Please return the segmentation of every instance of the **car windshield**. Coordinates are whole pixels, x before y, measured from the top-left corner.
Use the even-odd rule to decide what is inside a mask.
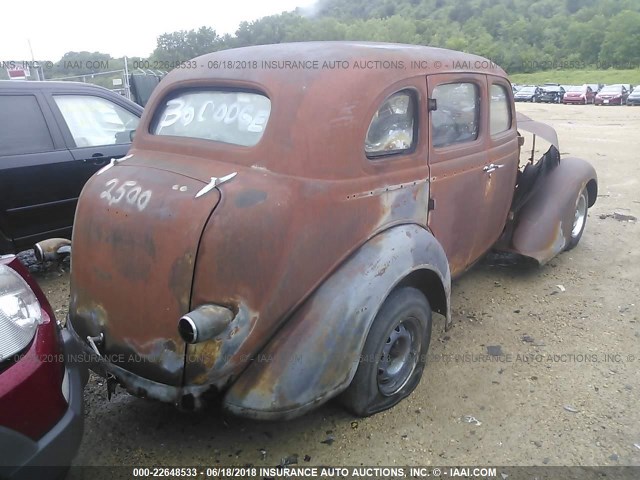
[[[565,90],[568,92],[581,92],[584,90],[586,90],[587,89],[581,86],[570,86]]]
[[[536,88],[534,87],[523,87],[517,92],[520,93],[535,93]]]
[[[622,87],[620,86],[606,86],[599,92],[602,93],[620,93],[622,89]]]
[[[199,91],[186,91],[171,97],[159,107],[151,132],[156,135],[186,137],[210,140],[244,146],[254,146],[262,136],[270,116],[271,102],[266,96],[256,93],[215,90],[201,90]]]
[[[560,87],[556,86],[547,86],[543,88],[544,92],[556,92],[560,91]]]

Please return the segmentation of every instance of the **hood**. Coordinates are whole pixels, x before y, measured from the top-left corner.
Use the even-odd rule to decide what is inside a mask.
[[[557,134],[554,128],[546,124],[535,121],[529,117],[519,112],[516,112],[516,117],[517,127],[519,130],[523,130],[539,136],[553,145],[559,150],[559,146]]]

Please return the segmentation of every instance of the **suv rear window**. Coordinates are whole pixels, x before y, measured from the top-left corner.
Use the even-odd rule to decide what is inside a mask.
[[[154,135],[187,137],[210,140],[243,146],[253,146],[261,139],[270,116],[271,102],[266,96],[256,93],[213,90],[183,92],[168,99],[158,110],[152,131]]]

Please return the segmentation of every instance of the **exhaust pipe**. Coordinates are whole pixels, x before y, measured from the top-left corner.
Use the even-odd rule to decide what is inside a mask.
[[[36,258],[39,262],[60,260],[71,253],[71,241],[63,238],[52,238],[36,243],[34,247],[34,251]]]
[[[207,304],[199,307],[180,318],[178,325],[178,330],[181,337],[187,344],[194,344],[206,341],[212,339],[224,331],[234,317],[234,313],[230,309],[217,305]]]

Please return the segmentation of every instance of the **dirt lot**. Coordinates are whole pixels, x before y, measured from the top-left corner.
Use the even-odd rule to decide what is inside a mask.
[[[93,375],[86,390],[86,433],[75,465],[237,465],[274,466],[286,460],[304,465],[640,465],[640,331],[639,314],[640,268],[639,225],[619,214],[640,217],[640,136],[640,108],[608,107],[518,104],[519,111],[557,127],[562,153],[588,158],[598,170],[600,189],[596,205],[591,209],[581,245],[541,268],[496,265],[495,261],[484,261],[454,283],[452,302],[455,328],[445,333],[437,322],[424,378],[412,396],[391,410],[366,419],[356,419],[332,404],[299,419],[281,423],[262,423],[225,416],[213,409],[200,413],[182,413],[170,406],[134,398],[119,390],[109,403],[105,383]],[[39,277],[60,318],[65,318],[68,300],[68,275],[50,272]],[[474,416],[477,422],[464,421],[465,416]]]

